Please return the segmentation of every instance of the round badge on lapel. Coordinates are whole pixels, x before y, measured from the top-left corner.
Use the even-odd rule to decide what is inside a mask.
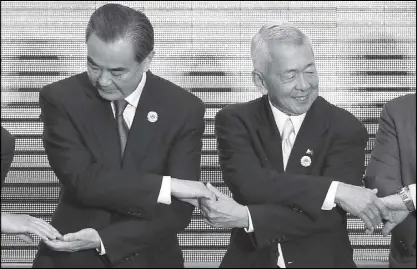
[[[157,121],[158,119],[158,114],[154,111],[150,111],[147,116],[148,121],[153,123]]]
[[[303,167],[307,167],[311,165],[311,158],[308,156],[303,156],[301,159],[301,164]]]

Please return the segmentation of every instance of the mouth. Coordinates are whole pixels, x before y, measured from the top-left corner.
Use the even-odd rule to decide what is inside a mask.
[[[308,94],[307,96],[295,97],[294,98],[299,101],[302,102],[303,102],[308,99]]]

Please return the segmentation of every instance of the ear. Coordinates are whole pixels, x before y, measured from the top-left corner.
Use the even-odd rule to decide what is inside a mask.
[[[155,54],[154,50],[153,49],[143,61],[143,71],[146,72],[150,69],[151,63]]]
[[[260,90],[263,95],[264,95],[268,94],[264,79],[262,73],[256,70],[253,70],[252,73],[252,78],[253,82],[258,89],[259,90]]]

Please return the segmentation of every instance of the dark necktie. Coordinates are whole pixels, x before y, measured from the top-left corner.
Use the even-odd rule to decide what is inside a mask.
[[[118,100],[114,101],[115,107],[115,111],[117,123],[117,126],[119,134],[121,147],[121,156],[123,156],[124,150],[126,145],[128,134],[129,129],[123,117],[123,113],[128,103],[126,100],[122,99],[123,100]]]

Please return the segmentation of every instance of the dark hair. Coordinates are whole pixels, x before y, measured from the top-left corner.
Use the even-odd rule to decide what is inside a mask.
[[[91,16],[86,29],[86,43],[93,32],[104,42],[114,42],[125,38],[131,41],[135,49],[136,59],[138,62],[142,62],[154,48],[154,33],[153,28],[149,20],[144,13],[119,4],[107,4],[98,8]]]

